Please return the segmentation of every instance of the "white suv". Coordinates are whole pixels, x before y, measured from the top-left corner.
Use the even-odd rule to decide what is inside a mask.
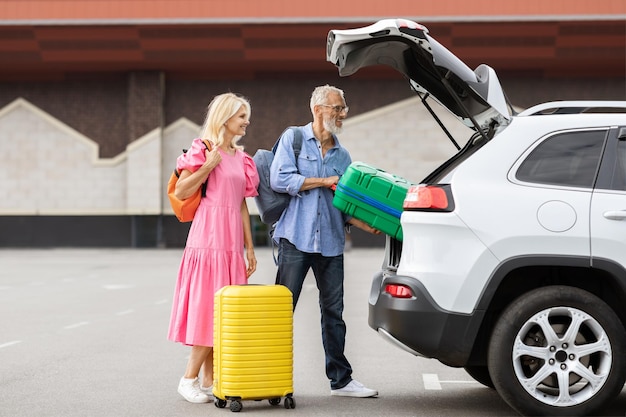
[[[473,71],[430,36],[424,26],[403,19],[388,19],[360,29],[329,31],[326,58],[338,67],[340,75],[350,75],[365,66],[386,64],[403,73],[426,106],[432,97],[476,132],[457,153],[414,187],[406,197],[401,218],[404,241],[387,238],[383,268],[374,278],[369,300],[369,325],[397,346],[413,354],[437,359],[448,366],[463,367],[478,382],[496,389],[503,399],[521,414],[551,416],[592,414],[616,398],[625,385],[626,373],[626,102],[557,102],[541,104],[514,115],[493,69],[483,64]]]

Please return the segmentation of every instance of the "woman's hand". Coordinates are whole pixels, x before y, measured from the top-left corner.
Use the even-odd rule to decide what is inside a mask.
[[[246,274],[248,279],[256,270],[257,264],[257,262],[256,257],[253,248],[247,248],[246,252],[247,264],[247,269]]]
[[[215,168],[221,161],[222,159],[221,155],[215,145],[212,150],[205,149],[205,161],[202,168],[206,168],[209,172]]]
[[[180,174],[179,179],[176,184],[175,193],[176,198],[183,200],[192,196],[207,179],[211,171],[221,162],[222,158],[216,147],[211,150],[205,149],[205,161],[202,166],[199,167],[197,171],[193,173],[188,170],[183,170]]]

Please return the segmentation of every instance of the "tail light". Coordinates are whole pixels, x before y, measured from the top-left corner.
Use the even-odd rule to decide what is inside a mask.
[[[403,207],[406,210],[426,210],[443,211],[448,212],[453,211],[454,207],[451,190],[449,185],[425,185],[415,185],[410,187],[404,200]]]
[[[387,284],[385,287],[385,292],[389,294],[395,298],[411,298],[414,296],[412,291],[409,286],[398,284]]]

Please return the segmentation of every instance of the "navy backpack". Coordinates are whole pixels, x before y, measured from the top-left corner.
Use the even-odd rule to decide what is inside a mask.
[[[280,193],[273,190],[270,184],[270,169],[276,149],[280,140],[280,137],[273,146],[271,151],[259,148],[253,157],[258,173],[260,180],[258,188],[258,195],[255,200],[260,216],[262,222],[271,225],[278,221],[283,212],[289,204],[291,197],[288,193]],[[298,158],[302,147],[302,134],[299,128],[293,126],[286,129],[292,129],[294,136],[293,147],[297,169]]]

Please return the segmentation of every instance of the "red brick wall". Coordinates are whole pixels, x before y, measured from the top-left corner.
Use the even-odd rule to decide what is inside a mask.
[[[177,79],[165,80],[163,108],[161,110],[161,86],[158,72],[140,72],[123,75],[99,77],[95,75],[81,79],[51,82],[26,82],[0,83],[0,109],[20,96],[100,144],[100,157],[112,157],[124,151],[129,143],[161,125],[161,111],[166,126],[184,116],[200,126],[205,118],[207,106],[213,96],[226,91],[237,92],[247,97],[252,103],[252,123],[242,143],[252,155],[257,148],[269,148],[287,125],[309,123],[311,116],[308,103],[312,89],[317,85],[329,83],[344,89],[352,116],[413,96],[407,83],[402,79],[373,79],[318,77],[292,79],[288,76],[252,81],[210,81]],[[548,100],[593,99],[626,100],[626,83],[623,78],[546,80],[539,78],[499,76],[513,105],[527,107]]]

